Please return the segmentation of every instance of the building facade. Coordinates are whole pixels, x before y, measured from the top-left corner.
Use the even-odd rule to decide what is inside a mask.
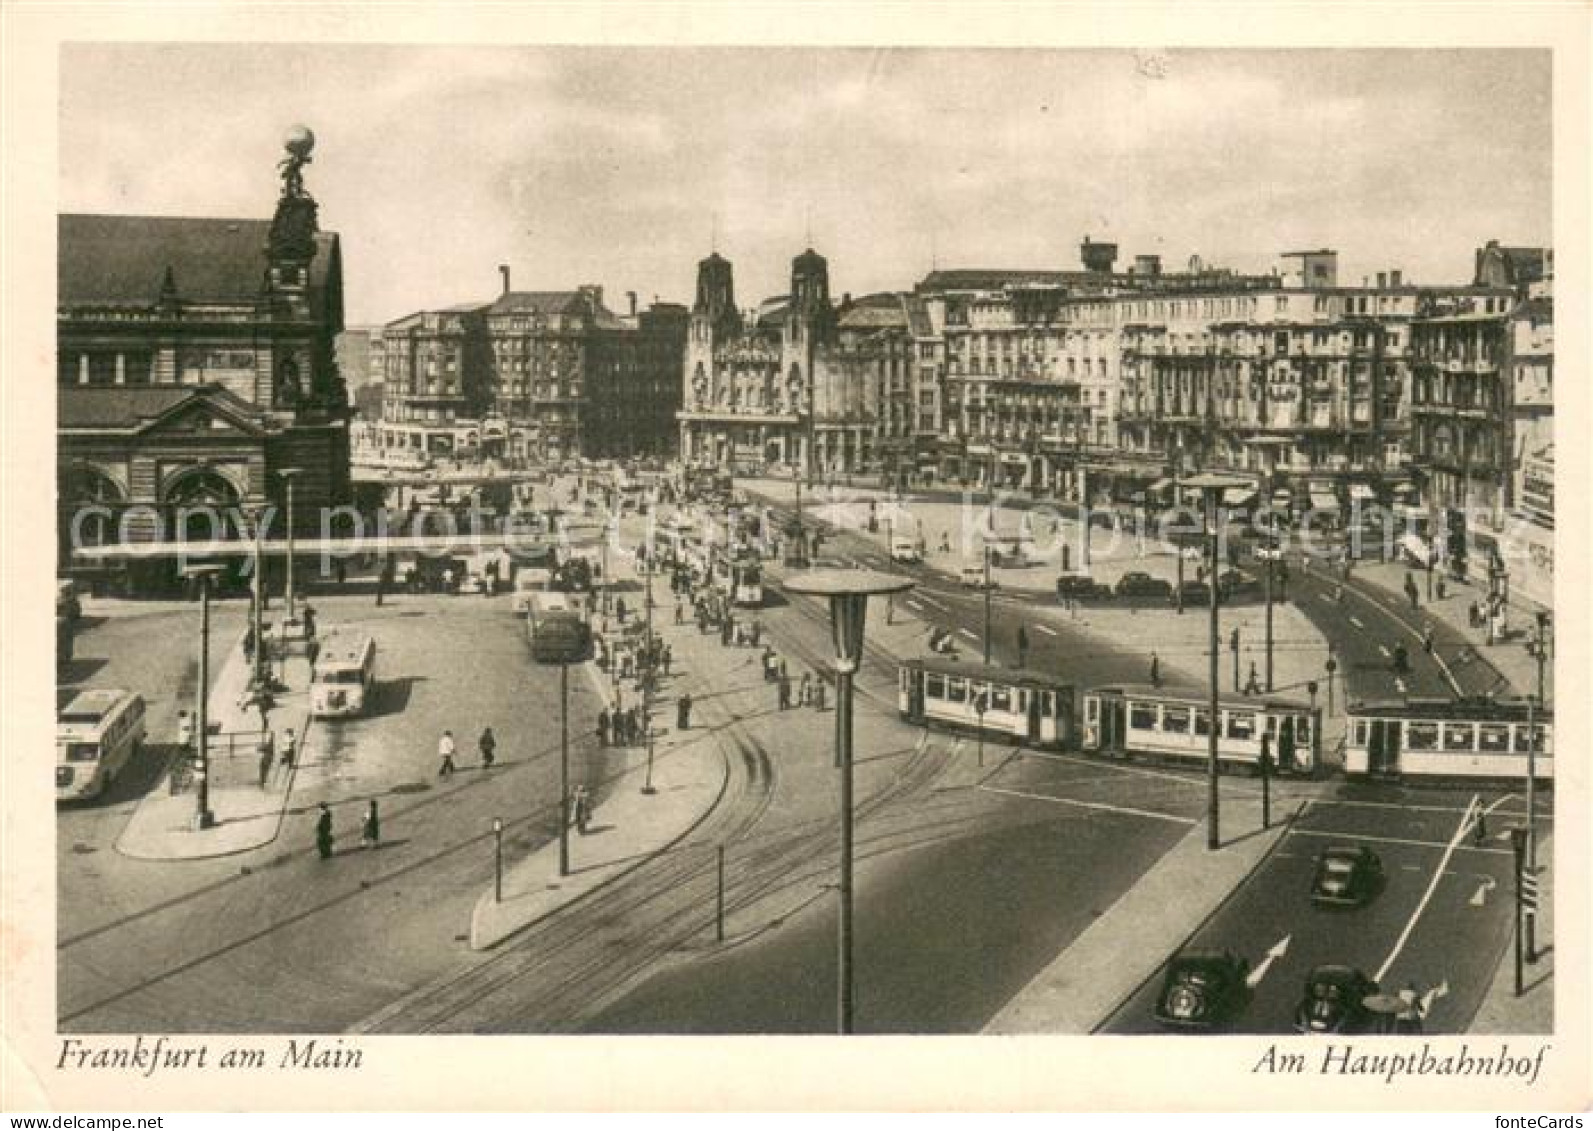
[[[58,217],[58,499],[63,567],[74,543],[236,535],[237,517],[251,508],[285,502],[287,470],[295,477],[296,526],[313,531],[323,509],[349,500],[348,400],[334,353],[343,318],[341,250],[337,234],[318,230],[317,207],[299,177],[313,141],[306,132],[291,139],[275,216],[270,221],[69,215]],[[233,515],[220,530],[198,511],[205,504]]]

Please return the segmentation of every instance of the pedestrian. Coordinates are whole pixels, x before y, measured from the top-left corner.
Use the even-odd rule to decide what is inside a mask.
[[[727,616],[723,616],[721,620],[721,645],[727,647],[733,643],[735,626],[733,617]]]
[[[316,843],[319,856],[322,860],[330,859],[333,854],[334,837],[333,832],[333,819],[327,803],[323,802],[319,805],[320,812],[316,828]]]
[[[1396,995],[1401,1004],[1394,1018],[1394,1033],[1400,1035],[1417,1035],[1423,1032],[1424,1011],[1421,996],[1413,981],[1408,983]]]
[[[449,566],[444,569],[442,576],[443,588],[444,593],[452,593],[454,588],[454,572],[451,566]]]
[[[304,606],[302,617],[306,638],[313,643],[316,636],[316,610],[308,603]]]
[[[798,704],[802,706],[808,706],[811,701],[811,674],[808,672],[803,672],[799,681],[798,694]]]
[[[478,746],[481,756],[483,769],[490,769],[495,761],[496,740],[491,727],[487,725],[478,740]]]
[[[584,785],[577,787],[574,802],[574,816],[577,830],[580,835],[587,835],[591,812],[591,804],[589,791]]]
[[[787,662],[782,656],[778,661],[778,674],[781,679],[786,679],[788,675]]]
[[[661,657],[661,665],[663,673],[667,677],[670,673],[672,662],[672,648],[667,642],[662,646]]]
[[[1414,610],[1418,608],[1418,590],[1412,574],[1408,570],[1405,579],[1404,587],[1411,609]]]
[[[814,680],[813,695],[813,704],[816,710],[820,712],[825,710],[826,689],[827,685],[822,677]]]
[[[623,597],[618,597],[615,601],[615,609],[618,621],[622,625],[626,622],[627,609],[626,604]]]
[[[368,802],[367,810],[362,825],[362,846],[368,849],[376,848],[380,840],[380,822],[378,804],[376,798],[371,798]]]
[[[1161,683],[1161,677],[1159,655],[1153,651],[1150,663],[1150,681],[1154,687],[1159,687]]]
[[[280,746],[279,759],[282,770],[289,771],[294,768],[296,757],[296,748],[297,740],[294,728],[288,726],[285,730]]]
[[[1423,633],[1423,642],[1424,650],[1429,654],[1433,654],[1434,642],[1434,629],[1431,622],[1427,622],[1424,626]]]
[[[262,732],[258,745],[259,764],[258,769],[259,788],[263,790],[267,787],[274,761],[274,740],[271,732],[267,730]]]
[[[1435,585],[1436,593],[1437,600],[1443,600],[1446,595],[1446,583],[1443,575],[1439,574],[1436,579]]]
[[[760,643],[762,630],[761,621],[755,619],[752,623],[750,630],[750,646],[756,649]]]
[[[682,694],[677,701],[677,729],[684,731],[690,729],[690,715],[693,703],[692,698],[689,694]]]
[[[449,777],[456,772],[454,758],[456,751],[456,745],[451,730],[444,730],[438,744],[438,752],[440,759],[440,765],[438,773],[439,778]]]
[[[789,709],[792,704],[791,682],[788,675],[782,671],[778,676],[778,691],[779,709],[783,711]]]
[[[251,623],[246,629],[243,639],[243,652],[247,663],[253,664],[256,644],[254,627]]]
[[[1473,828],[1473,835],[1474,843],[1478,846],[1484,845],[1488,836],[1486,817],[1486,809],[1478,805],[1476,818]]]
[[[642,738],[639,708],[634,705],[626,711],[626,728],[628,745],[634,746],[640,744]]]
[[[678,598],[675,604],[675,613],[674,622],[676,626],[682,625],[684,620],[684,601]]]
[[[1029,638],[1025,626],[1020,624],[1017,630],[1017,639],[1018,665],[1021,669],[1026,666],[1027,655],[1029,646]]]
[[[306,658],[309,665],[313,668],[319,653],[320,642],[311,635],[306,642]]]

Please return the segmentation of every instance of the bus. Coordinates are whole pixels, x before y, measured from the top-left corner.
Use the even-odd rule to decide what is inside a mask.
[[[985,735],[1035,747],[1061,749],[1077,742],[1075,731],[1075,696],[1073,686],[1042,673],[937,657],[904,660],[899,666],[898,704],[900,716],[911,723]]]
[[[765,600],[761,575],[761,562],[755,554],[736,557],[730,564],[731,594],[733,602],[739,607],[760,608]]]
[[[1083,694],[1083,750],[1115,756],[1139,755],[1168,761],[1205,764],[1209,757],[1209,698],[1205,690],[1155,687],[1147,685],[1119,685],[1091,688]],[[1269,738],[1272,765],[1283,774],[1311,775],[1320,761],[1320,710],[1289,698],[1226,696],[1219,697],[1218,768],[1258,770],[1263,737]]]
[[[322,642],[315,659],[309,692],[310,708],[314,718],[356,716],[364,710],[373,693],[375,683],[376,643],[372,634],[358,630],[341,629],[329,634]]]
[[[138,694],[119,689],[98,689],[79,693],[58,713],[56,783],[57,801],[98,798],[141,747],[146,735],[146,714],[144,701]]]
[[[1537,711],[1529,726],[1529,704],[1520,700],[1418,698],[1406,700],[1352,703],[1347,713],[1345,744],[1345,772],[1349,776],[1395,778],[1441,778],[1525,780],[1530,752],[1535,741],[1534,778],[1553,780],[1553,712]]]

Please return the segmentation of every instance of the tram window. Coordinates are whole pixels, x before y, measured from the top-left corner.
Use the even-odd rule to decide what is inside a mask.
[[[1408,722],[1405,727],[1405,747],[1413,751],[1432,751],[1438,749],[1439,733],[1438,724],[1427,722]]]
[[[1525,753],[1529,751],[1528,727],[1518,724],[1515,728],[1515,751],[1519,753]],[[1544,729],[1540,727],[1530,728],[1535,735],[1536,746],[1539,751],[1544,750]]]
[[[1227,737],[1234,739],[1249,740],[1254,737],[1256,717],[1253,713],[1243,712],[1236,712],[1228,714],[1227,729]]]
[[[1190,710],[1185,707],[1169,707],[1164,708],[1163,717],[1163,730],[1170,733],[1188,733],[1190,726]]]
[[[1017,693],[1017,709],[1019,713],[1026,713],[1028,709],[1029,692],[1020,688]]]
[[[1158,712],[1156,704],[1141,702],[1130,702],[1129,724],[1132,729],[1143,730],[1156,730],[1158,723]]]
[[[1053,693],[1049,692],[1037,692],[1036,695],[1038,699],[1040,714],[1044,717],[1054,717]],[[1093,707],[1095,701],[1091,700],[1091,703]]]
[[[1475,725],[1470,723],[1445,723],[1443,738],[1445,751],[1469,751],[1475,749]]]
[[[968,684],[961,678],[948,678],[947,683],[947,693],[946,698],[952,703],[965,703],[968,698]]]
[[[1297,716],[1295,723],[1295,742],[1301,746],[1309,746],[1311,742],[1311,718],[1307,715]]]
[[[925,693],[928,698],[942,699],[946,698],[946,680],[944,676],[937,674],[927,674],[925,680]]]
[[[1365,746],[1368,740],[1368,724],[1366,720],[1355,720],[1353,727],[1353,741],[1356,746]]]
[[[1209,717],[1209,712],[1205,710],[1197,709],[1194,714],[1194,733],[1202,736],[1209,735],[1210,731]]]
[[[1510,729],[1508,725],[1483,723],[1478,725],[1478,749],[1483,752],[1492,753],[1501,753],[1508,752],[1510,747]]]
[[[1004,687],[992,687],[989,694],[989,703],[987,709],[991,711],[1010,712],[1012,708],[1012,698],[1011,689]]]
[[[1278,716],[1268,715],[1265,718],[1265,734],[1275,740],[1276,740],[1278,732],[1279,722]]]
[[[1099,700],[1091,697],[1085,699],[1085,716],[1088,723],[1097,723],[1099,718]],[[1043,710],[1045,714],[1050,715],[1049,693],[1045,693],[1043,700]]]

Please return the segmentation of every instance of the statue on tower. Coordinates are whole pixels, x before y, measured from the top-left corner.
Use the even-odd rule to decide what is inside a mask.
[[[313,133],[307,126],[295,125],[289,129],[284,139],[287,156],[279,162],[282,190],[268,236],[268,252],[273,260],[309,260],[315,253],[314,237],[318,229],[317,204],[303,186],[302,167],[310,162],[315,141]]]

